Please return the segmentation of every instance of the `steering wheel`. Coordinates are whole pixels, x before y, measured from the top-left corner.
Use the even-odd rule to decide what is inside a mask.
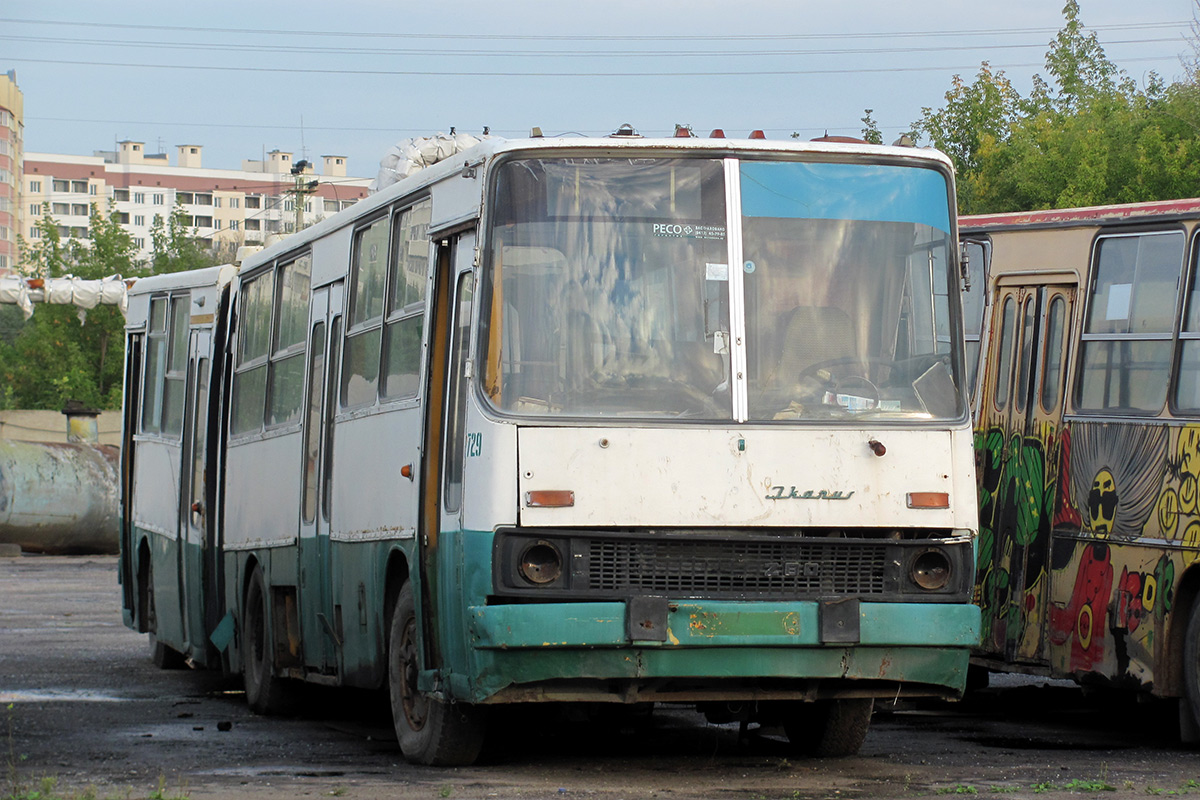
[[[879,389],[868,377],[851,374],[839,377],[831,371],[831,368],[842,366],[862,366],[874,364],[892,365],[892,360],[878,357],[861,358],[852,356],[846,356],[813,363],[799,372],[798,380],[813,378],[822,384],[827,390],[836,394],[839,390],[843,390],[857,386],[865,388],[871,393],[865,397],[873,402],[873,407],[878,407],[882,396]],[[823,377],[817,373],[825,371],[829,377]]]

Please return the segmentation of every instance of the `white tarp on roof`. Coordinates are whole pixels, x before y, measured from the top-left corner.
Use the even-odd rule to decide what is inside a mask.
[[[118,306],[124,316],[127,311],[127,284],[121,276],[115,275],[98,280],[86,280],[70,276],[42,279],[29,279],[13,275],[0,277],[0,303],[15,303],[21,308],[26,319],[32,316],[36,301],[60,305],[73,305],[85,310],[92,309],[101,304]]]
[[[379,191],[420,170],[479,143],[482,140],[469,134],[458,133],[446,134],[438,133],[431,137],[421,137],[402,140],[390,148],[381,160],[379,172],[368,188],[370,192]]]

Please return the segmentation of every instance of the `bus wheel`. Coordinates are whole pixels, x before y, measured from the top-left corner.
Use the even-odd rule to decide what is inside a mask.
[[[164,670],[177,670],[186,667],[186,659],[181,653],[159,641],[156,634],[157,628],[157,620],[152,577],[152,568],[148,568],[146,574],[146,583],[144,588],[143,605],[146,615],[146,625],[148,632],[150,656],[154,666]]]
[[[1187,710],[1190,714],[1193,726],[1182,726],[1185,740],[1192,738],[1186,734],[1200,724],[1200,595],[1198,595],[1192,605],[1185,633],[1183,660],[1183,671],[1185,695]]]
[[[441,766],[470,765],[477,759],[484,742],[484,715],[482,709],[470,704],[449,702],[432,697],[418,690],[417,681],[420,665],[417,622],[411,584],[406,584],[401,590],[390,620],[388,655],[388,680],[392,712],[396,733],[404,758],[413,763]]]
[[[284,679],[274,675],[270,627],[268,622],[267,599],[261,569],[255,566],[247,591],[243,612],[243,673],[247,703],[253,711],[260,714],[285,714],[291,709],[291,692]]]
[[[854,755],[859,751],[867,733],[873,708],[873,698],[848,698],[846,699],[820,700],[810,703],[797,704],[790,708],[783,725],[787,737],[798,754],[826,757],[838,757]]]

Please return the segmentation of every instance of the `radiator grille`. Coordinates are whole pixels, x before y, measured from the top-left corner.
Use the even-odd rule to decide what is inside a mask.
[[[619,593],[717,597],[722,596],[879,595],[886,594],[885,548],[882,544],[769,541],[659,541],[610,539],[589,541],[586,577],[589,590]]]

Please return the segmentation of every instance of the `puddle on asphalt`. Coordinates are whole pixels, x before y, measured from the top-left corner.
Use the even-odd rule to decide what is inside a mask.
[[[127,698],[92,690],[68,690],[59,690],[0,691],[0,704],[31,702],[124,702]]]

